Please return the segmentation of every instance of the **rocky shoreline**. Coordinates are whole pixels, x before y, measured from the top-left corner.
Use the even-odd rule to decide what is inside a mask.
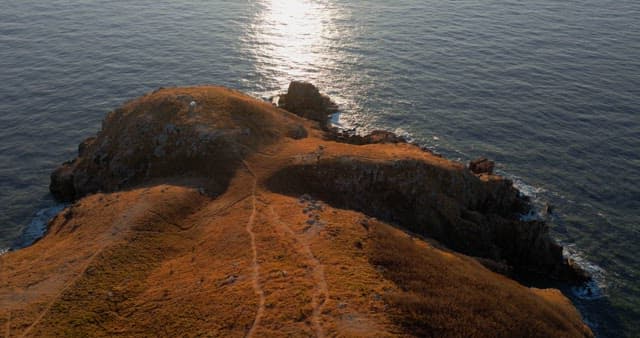
[[[329,158],[319,152],[316,162],[289,167],[275,174],[271,179],[287,190],[281,192],[296,195],[311,193],[337,206],[357,210],[401,226],[418,234],[438,240],[453,250],[480,258],[490,267],[501,266],[502,270],[520,276],[543,276],[581,284],[589,278],[583,270],[562,256],[562,247],[554,242],[544,221],[521,221],[518,216],[527,212],[530,207],[526,198],[517,191],[510,180],[493,174],[494,163],[486,159],[471,161],[466,169],[458,164],[456,170],[443,170],[418,161],[396,160],[383,163],[348,156]],[[156,175],[149,165],[151,161],[138,161],[137,166],[126,165],[131,162],[126,153],[114,151],[109,136],[99,136],[87,139],[79,145],[78,158],[64,164],[52,173],[50,189],[53,195],[61,201],[70,201],[98,191],[115,191],[134,184],[144,171],[144,180]],[[405,139],[387,131],[377,130],[365,135],[350,134],[329,126],[329,115],[337,111],[337,105],[310,83],[292,81],[287,93],[280,96],[279,106],[299,116],[319,123],[325,139],[355,145],[408,143]],[[119,134],[112,138],[121,141],[120,147],[135,147],[160,159],[164,156],[166,144],[173,138],[176,146],[191,144],[186,153],[176,157],[192,158],[197,153],[216,153],[217,161],[234,162],[234,156],[242,157],[244,149],[219,152],[220,147],[233,147],[233,140],[217,139],[219,131],[190,130],[189,126],[177,126],[169,123],[155,136],[153,145],[144,145]],[[110,126],[122,124],[122,112],[117,110],[104,121],[103,135],[110,134]],[[305,138],[307,133],[301,125],[286,131],[293,139]],[[135,127],[141,138],[154,129],[150,124],[137,123]],[[234,131],[224,136],[228,138],[241,137],[245,131]],[[223,188],[207,187],[211,193],[219,193]],[[184,101],[194,106],[192,97],[183,97]],[[167,170],[166,165],[157,165],[157,171]],[[153,109],[172,109],[171,105]],[[210,172],[220,167],[209,167]],[[187,168],[176,168],[171,170],[187,170]],[[126,135],[134,131],[125,130]],[[226,177],[230,173],[219,173]]]
[[[162,88],[109,113],[97,135],[79,144],[78,157],[52,172],[50,190],[58,200],[75,202],[51,222],[48,236],[32,247],[2,256],[10,278],[0,286],[0,303],[6,307],[4,324],[12,330],[35,335],[56,332],[91,332],[103,335],[135,328],[146,334],[159,328],[139,311],[152,298],[158,305],[157,318],[169,318],[189,306],[178,299],[191,299],[190,287],[176,285],[189,280],[215,300],[213,304],[195,301],[197,312],[222,311],[230,312],[255,306],[255,317],[245,310],[234,319],[221,315],[205,323],[195,319],[176,324],[171,332],[214,332],[227,335],[368,335],[382,331],[391,336],[429,332],[445,337],[473,332],[486,337],[485,324],[508,336],[539,335],[591,336],[572,305],[557,291],[529,289],[489,270],[511,277],[544,277],[575,283],[584,282],[589,276],[562,255],[562,247],[551,239],[548,226],[543,221],[523,221],[518,217],[530,206],[509,180],[493,174],[493,163],[483,158],[466,165],[430,153],[390,132],[375,131],[367,135],[354,135],[329,127],[328,118],[338,107],[310,83],[294,82],[278,101],[280,109],[224,87]],[[416,322],[405,302],[410,296],[421,301],[423,318]],[[343,318],[356,316],[346,303],[362,304],[359,315],[368,323],[365,329]],[[432,300],[452,297],[451,284],[458,295],[443,309]],[[123,308],[107,310],[101,308],[121,295]],[[300,304],[281,307],[297,298],[289,293],[300,287]],[[16,289],[32,301],[15,302]],[[136,313],[139,323],[121,316]],[[95,319],[70,324],[84,315]],[[222,297],[231,287],[235,298]],[[26,274],[25,266],[34,266],[36,272]],[[32,256],[45,248],[45,258]],[[286,311],[303,311],[289,318]],[[182,269],[198,263],[196,271]],[[407,233],[418,236],[407,243]],[[357,280],[367,284],[351,287]],[[40,259],[51,260],[46,267]],[[166,294],[157,295],[161,286]]]

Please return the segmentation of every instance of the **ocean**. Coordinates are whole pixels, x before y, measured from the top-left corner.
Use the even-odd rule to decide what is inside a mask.
[[[496,161],[499,173],[511,178],[540,208],[552,204],[554,212],[549,220],[553,236],[567,246],[567,254],[581,262],[596,278],[591,291],[564,288],[599,337],[634,337],[640,332],[640,181],[640,3],[636,0],[485,0],[390,0],[257,0],[253,1],[139,0],[124,1],[60,0],[3,0],[0,4],[0,251],[23,247],[42,235],[42,226],[60,207],[48,193],[49,174],[57,165],[75,156],[78,142],[98,132],[102,118],[125,101],[161,87],[219,83],[264,98],[284,91],[291,80],[310,80],[342,106],[336,124],[362,132],[375,129],[393,130],[450,158],[466,161],[483,155]]]

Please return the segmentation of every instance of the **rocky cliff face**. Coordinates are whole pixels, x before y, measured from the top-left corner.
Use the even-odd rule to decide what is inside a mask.
[[[433,336],[444,337],[542,336],[591,337],[575,308],[558,291],[530,289],[491,271],[464,254],[485,257],[479,260],[489,266],[509,266],[517,273],[551,274],[569,279],[571,270],[562,258],[559,247],[551,241],[544,223],[518,221],[514,214],[524,206],[510,181],[489,174],[474,174],[462,164],[441,158],[383,132],[359,138],[340,136],[310,120],[222,87],[165,88],[130,102],[108,115],[99,134],[80,144],[78,158],[64,164],[52,174],[51,191],[59,198],[75,202],[52,220],[47,236],[31,247],[0,256],[0,324],[7,336],[143,336],[208,335],[256,337],[263,336]]]
[[[283,187],[283,192],[294,194],[310,192],[340,207],[358,210],[370,215],[398,224],[415,233],[437,239],[454,250],[493,261],[522,277],[539,275],[579,283],[589,278],[584,271],[564,258],[561,247],[550,238],[548,226],[542,221],[521,221],[518,216],[528,210],[527,202],[513,186],[512,181],[492,174],[494,163],[484,158],[471,161],[468,169],[459,164],[452,163],[447,167],[421,160],[401,159],[374,161],[350,156],[326,157],[320,148],[316,158],[301,164],[287,167],[272,178],[274,186]],[[325,138],[354,145],[407,143],[404,139],[389,132],[375,131],[365,136],[345,134],[337,130],[331,130],[326,133]],[[295,102],[316,102],[316,111],[324,111],[320,103],[322,99],[318,90],[312,85],[293,82],[289,88],[289,96],[295,98]],[[303,110],[295,109],[291,111],[305,117]]]
[[[547,225],[539,221],[520,221],[516,215],[526,206],[511,181],[495,176],[474,176],[465,167],[447,168],[416,159],[370,160],[348,156],[332,157],[320,158],[313,163],[288,166],[272,177],[272,186],[281,188],[280,192],[296,195],[307,192],[338,207],[357,210],[369,215],[397,224],[415,233],[436,239],[450,248],[468,255],[485,258],[511,266],[516,274],[523,276],[537,274],[565,280],[580,281],[583,277],[580,271],[575,271],[562,256],[562,248],[551,239]]]

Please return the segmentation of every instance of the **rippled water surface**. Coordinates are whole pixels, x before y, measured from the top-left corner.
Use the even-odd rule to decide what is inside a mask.
[[[74,156],[77,143],[96,132],[105,113],[131,98],[160,87],[209,83],[227,85],[263,98],[283,90],[291,79],[312,80],[343,107],[340,123],[361,130],[381,128],[402,132],[448,156],[464,160],[485,154],[498,162],[501,173],[511,177],[539,203],[552,203],[555,213],[551,220],[554,235],[598,277],[592,291],[567,290],[599,336],[634,336],[640,329],[640,190],[640,2],[634,0],[546,0],[370,1],[348,0],[175,1],[3,0],[0,4],[0,249],[25,244],[23,233],[38,234],[33,225],[56,209],[41,210],[55,205],[48,194],[48,175],[56,165]]]

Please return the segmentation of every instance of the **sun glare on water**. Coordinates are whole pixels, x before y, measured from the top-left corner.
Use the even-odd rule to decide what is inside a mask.
[[[260,97],[268,97],[282,93],[292,80],[301,80],[313,83],[330,96],[346,113],[335,116],[332,122],[345,128],[357,126],[358,121],[365,121],[357,99],[366,95],[371,82],[363,80],[367,75],[348,69],[358,63],[358,57],[348,52],[348,46],[353,43],[354,34],[353,27],[344,24],[351,22],[352,11],[329,0],[263,0],[253,3],[251,24],[242,38],[247,56],[253,60],[254,73],[251,77],[251,86],[258,87],[254,94]]]
[[[319,1],[297,0],[272,0],[262,2],[258,14],[254,19],[250,33],[250,38],[259,48],[253,52],[258,59],[258,70],[266,80],[276,81],[281,86],[293,79],[316,77],[312,73],[317,73],[330,68],[333,62],[332,55],[329,50],[330,44],[336,33],[332,31],[331,10],[329,5]]]

